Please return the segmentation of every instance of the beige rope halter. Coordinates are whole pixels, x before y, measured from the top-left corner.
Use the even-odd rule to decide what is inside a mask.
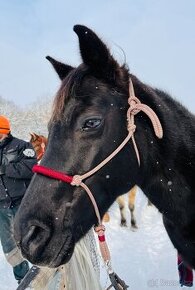
[[[98,207],[91,191],[88,186],[82,181],[89,177],[95,173],[111,160],[114,156],[118,154],[121,150],[128,142],[132,138],[133,145],[135,150],[139,166],[140,166],[140,158],[138,149],[135,140],[134,135],[135,129],[136,131],[136,126],[134,122],[134,116],[142,110],[150,119],[152,123],[154,129],[155,135],[159,138],[163,138],[163,130],[160,121],[155,113],[150,107],[146,105],[141,103],[139,99],[135,97],[134,89],[131,78],[129,80],[129,96],[128,100],[129,108],[127,112],[127,123],[128,135],[124,140],[111,154],[95,167],[93,169],[82,175],[77,175],[73,176],[73,181],[72,179],[71,185],[76,186],[81,186],[87,193],[94,207],[95,212],[98,220],[98,225],[95,229],[99,237],[104,236],[105,227],[102,223]],[[107,264],[110,260],[110,254],[108,248],[106,244],[100,241],[100,249],[104,260]]]

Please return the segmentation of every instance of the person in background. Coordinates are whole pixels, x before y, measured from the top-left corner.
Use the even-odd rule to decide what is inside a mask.
[[[15,215],[21,202],[27,188],[33,175],[32,168],[37,162],[36,155],[34,150],[31,144],[27,142],[12,136],[11,133],[9,120],[4,116],[0,115],[0,239],[3,251],[8,262],[13,268],[13,272],[16,280],[20,283],[20,282],[28,271],[29,267],[28,262],[24,260],[17,246],[13,237],[13,223]]]

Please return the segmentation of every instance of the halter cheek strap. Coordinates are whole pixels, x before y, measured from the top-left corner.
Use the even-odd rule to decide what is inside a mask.
[[[106,241],[105,236],[105,227],[102,223],[98,207],[93,195],[91,191],[88,187],[83,181],[84,180],[92,175],[102,168],[106,164],[116,155],[120,152],[123,147],[127,144],[131,138],[133,143],[134,148],[137,158],[139,166],[140,166],[140,158],[138,149],[135,141],[134,134],[136,127],[134,120],[134,116],[142,110],[150,119],[154,129],[155,135],[159,138],[163,138],[163,130],[160,122],[156,114],[151,108],[146,105],[141,103],[139,99],[135,97],[133,85],[131,79],[129,79],[129,98],[128,100],[129,108],[127,112],[127,125],[128,135],[120,145],[106,158],[94,168],[86,173],[82,175],[78,175],[70,176],[62,172],[57,171],[50,168],[39,165],[35,165],[33,168],[33,172],[55,179],[71,184],[73,186],[81,186],[87,193],[93,205],[97,218],[99,226],[95,227],[95,231],[98,235],[100,249],[103,259],[106,264],[108,268],[108,272],[113,286],[117,289],[113,281],[115,281],[116,285],[120,285],[123,289],[127,289],[127,285],[114,273],[111,267],[110,254]]]

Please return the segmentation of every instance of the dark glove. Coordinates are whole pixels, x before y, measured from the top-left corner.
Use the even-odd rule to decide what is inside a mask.
[[[0,175],[4,175],[5,174],[6,166],[4,165],[0,165]]]

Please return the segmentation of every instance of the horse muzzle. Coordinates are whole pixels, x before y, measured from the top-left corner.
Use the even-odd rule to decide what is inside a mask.
[[[18,246],[21,250],[23,257],[25,258],[33,264],[40,265],[40,266],[57,267],[69,261],[72,255],[74,248],[75,243],[70,229],[67,229],[62,232],[59,241],[59,235],[54,232],[52,226],[49,226],[44,223],[39,221],[40,222],[33,222],[31,225],[21,228],[16,221],[14,227],[15,232],[14,234],[16,242]]]

